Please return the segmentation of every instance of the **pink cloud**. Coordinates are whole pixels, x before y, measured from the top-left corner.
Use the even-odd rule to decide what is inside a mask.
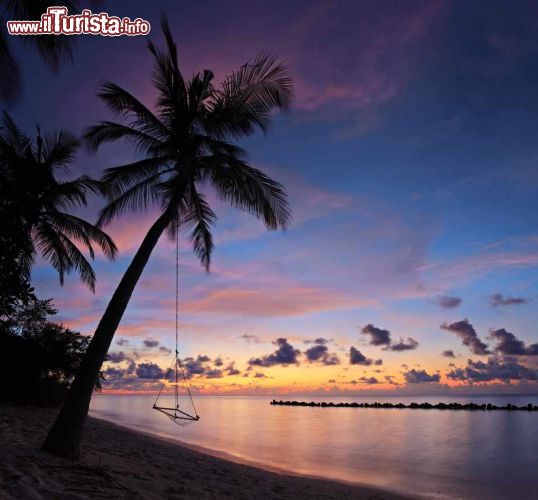
[[[291,287],[252,289],[233,287],[219,290],[209,291],[204,297],[186,302],[182,304],[182,310],[188,313],[205,313],[233,315],[275,317],[288,316],[294,316],[327,311],[365,307],[373,304],[373,301],[352,299],[338,292],[312,287],[297,286]]]
[[[398,96],[408,85],[413,76],[415,67],[427,50],[429,37],[435,34],[434,28],[446,18],[447,5],[440,2],[427,2],[422,4],[402,7],[389,14],[385,11],[363,9],[361,13],[354,6],[337,2],[319,5],[305,15],[293,39],[291,60],[296,75],[297,97],[296,108],[309,111],[330,107],[334,111],[362,109],[383,104]],[[342,37],[345,32],[346,43],[342,44]]]
[[[469,280],[503,268],[519,267],[521,268],[538,266],[538,253],[534,252],[517,252],[489,253],[481,253],[467,256],[448,262],[440,262],[430,263],[420,267],[418,270],[429,274],[441,284],[448,286],[453,286],[456,282]]]

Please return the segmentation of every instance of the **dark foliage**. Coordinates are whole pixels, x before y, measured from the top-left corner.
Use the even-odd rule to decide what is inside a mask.
[[[0,129],[0,229],[1,237],[0,259],[2,270],[8,273],[11,281],[23,283],[28,279],[35,256],[38,252],[57,270],[62,284],[65,275],[72,271],[78,271],[82,281],[93,290],[95,285],[95,274],[88,260],[79,248],[87,249],[90,259],[94,258],[94,245],[100,247],[104,254],[112,260],[118,251],[111,239],[100,229],[71,213],[72,209],[86,205],[88,196],[96,191],[96,183],[85,175],[72,180],[59,180],[59,176],[65,177],[79,147],[78,139],[64,130],[43,137],[38,129],[37,138],[31,138],[20,129],[8,114],[4,112]]]
[[[40,300],[32,296],[26,300],[18,300],[13,303],[9,313],[0,315],[0,399],[10,401],[48,406],[55,406],[61,403],[78,368],[81,359],[91,339],[61,325],[48,321],[48,316],[56,313],[49,300]]]
[[[5,197],[0,198],[0,277],[0,316],[7,315],[12,313],[17,303],[26,303],[33,298],[33,290],[30,285],[28,279],[28,273],[29,267],[23,258],[31,252],[26,246],[27,239],[21,230],[21,226],[14,214],[9,211],[5,205]]]

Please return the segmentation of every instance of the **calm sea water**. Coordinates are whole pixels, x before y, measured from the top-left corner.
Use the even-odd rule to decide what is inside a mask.
[[[538,412],[471,412],[338,408],[330,409],[269,406],[270,397],[197,397],[196,402],[201,420],[186,427],[178,427],[165,416],[151,409],[153,398],[149,396],[120,396],[98,395],[92,399],[91,414],[127,427],[228,454],[238,459],[265,466],[339,480],[367,484],[437,498],[486,499],[538,499]],[[503,404],[538,404],[538,396],[485,397],[460,398],[450,401]],[[417,397],[382,398],[359,397],[355,398],[327,398],[326,401],[389,401],[396,402],[449,401],[445,398]],[[324,398],[294,398],[288,399],[320,401]]]

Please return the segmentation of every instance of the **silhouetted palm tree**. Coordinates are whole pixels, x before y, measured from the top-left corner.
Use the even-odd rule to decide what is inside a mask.
[[[70,0],[0,0],[0,10],[2,22],[0,28],[0,67],[2,71],[2,78],[0,78],[0,99],[6,101],[13,101],[19,94],[21,87],[21,74],[19,66],[10,48],[10,41],[15,38],[31,45],[51,68],[56,70],[60,63],[71,59],[74,41],[74,37],[53,35],[17,36],[8,36],[6,28],[6,20],[39,20],[49,6],[66,6],[70,12],[78,10],[77,2]]]
[[[8,240],[19,248],[20,253],[17,259],[21,274],[28,278],[37,251],[57,270],[62,284],[66,273],[75,270],[80,274],[81,280],[93,290],[95,285],[95,274],[90,264],[77,245],[85,246],[93,260],[94,256],[93,244],[97,244],[109,259],[115,257],[117,249],[110,237],[94,225],[66,211],[71,208],[85,205],[88,193],[97,191],[96,182],[85,176],[69,181],[57,180],[56,175],[60,170],[65,174],[79,146],[79,141],[70,133],[63,131],[43,138],[39,132],[36,141],[30,138],[19,129],[8,114],[4,112],[0,134],[0,229],[6,244]]]
[[[128,123],[102,122],[88,131],[87,138],[91,147],[95,150],[104,142],[127,138],[146,158],[134,163],[108,169],[103,178],[110,204],[101,211],[100,222],[105,223],[128,210],[144,211],[156,203],[160,208],[160,215],[149,230],[114,294],[99,324],[63,407],[43,447],[56,454],[76,457],[93,389],[93,385],[130,298],[148,260],[162,233],[166,230],[174,237],[178,225],[191,231],[194,250],[208,269],[213,246],[211,230],[215,215],[200,192],[200,185],[205,183],[213,187],[220,197],[260,218],[269,229],[285,228],[290,218],[290,209],[282,186],[246,162],[244,151],[230,141],[253,133],[257,128],[266,129],[274,109],[287,107],[291,96],[291,81],[286,67],[268,55],[260,55],[251,63],[241,67],[217,87],[213,86],[213,72],[206,70],[185,81],[178,65],[176,47],[165,19],[163,29],[167,44],[167,52],[160,52],[150,43],[149,48],[154,57],[153,83],[159,94],[156,115],[127,91],[112,83],[105,83],[100,96],[111,110],[129,119]]]

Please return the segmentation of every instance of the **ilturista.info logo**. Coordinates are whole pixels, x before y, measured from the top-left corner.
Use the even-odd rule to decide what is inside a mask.
[[[66,6],[50,6],[42,16],[40,20],[13,20],[7,21],[7,30],[10,35],[79,35],[83,34],[107,36],[129,36],[146,35],[152,30],[149,22],[141,18],[137,18],[133,20],[128,17],[120,18],[104,12],[96,14],[87,9],[78,14],[69,15]]]

